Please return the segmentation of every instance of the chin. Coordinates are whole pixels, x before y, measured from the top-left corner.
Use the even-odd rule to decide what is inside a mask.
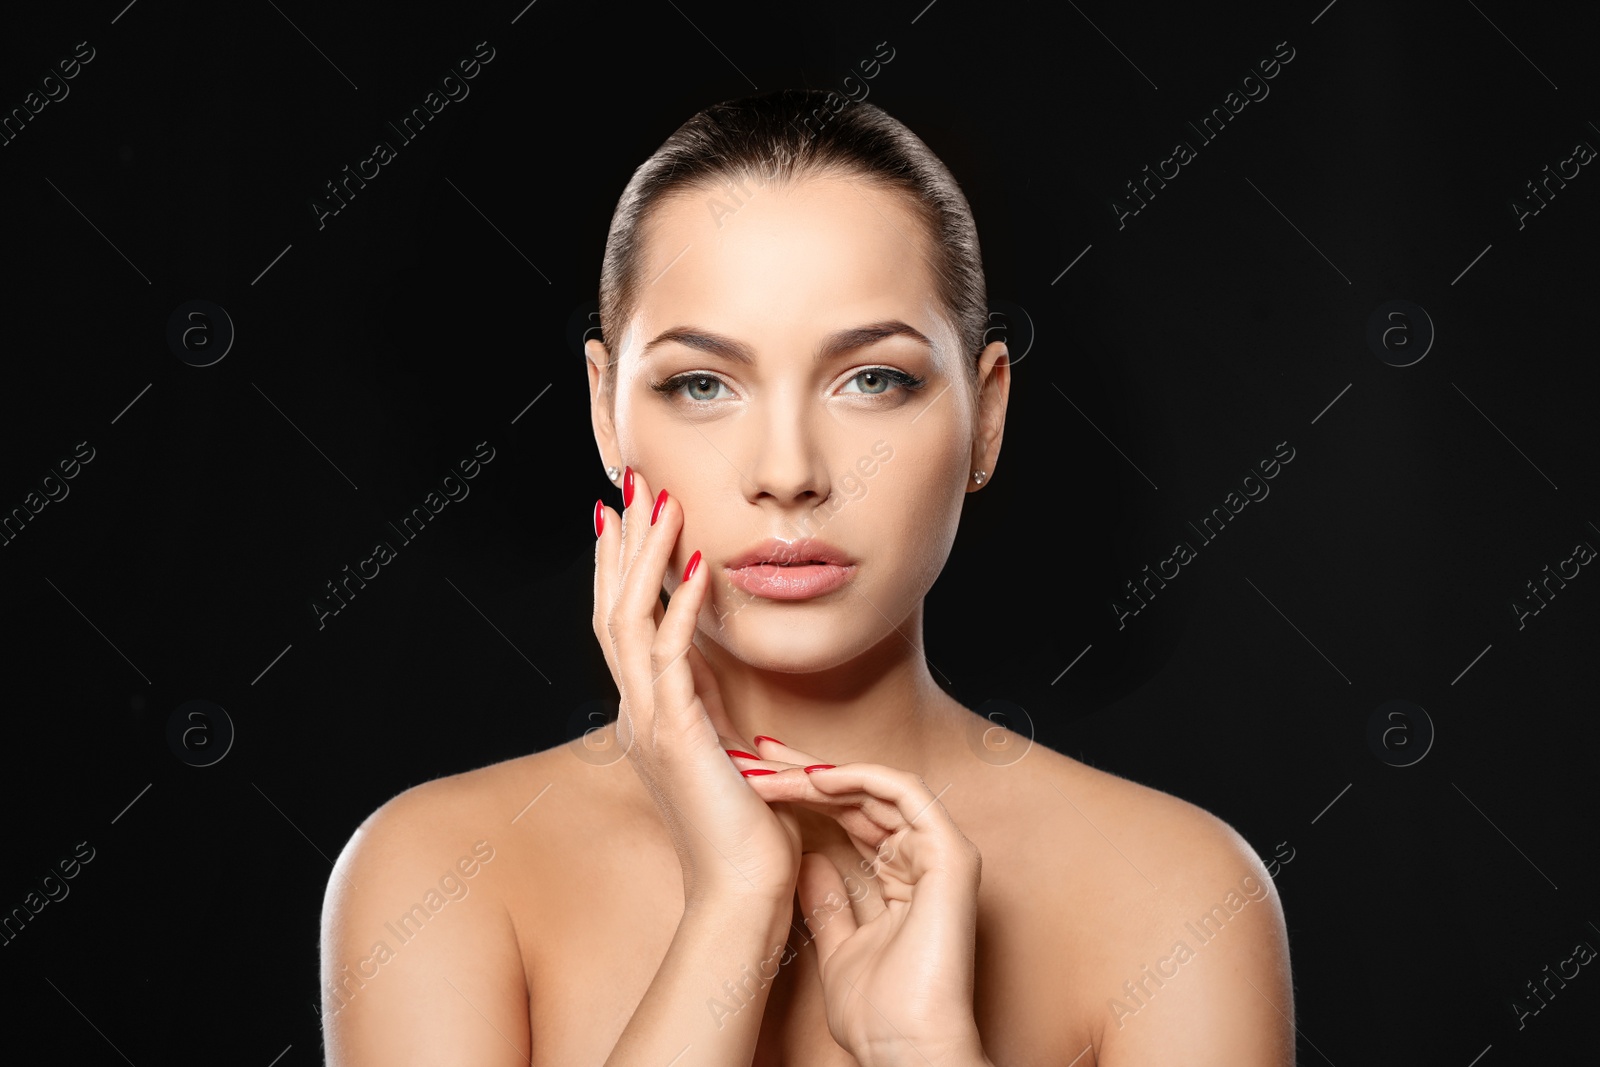
[[[874,611],[872,622],[878,623],[883,632],[860,630],[860,617],[851,601],[834,599],[828,603],[755,599],[719,618],[716,607],[709,605],[703,610],[698,629],[737,659],[756,669],[781,673],[815,673],[850,662],[893,632]]]

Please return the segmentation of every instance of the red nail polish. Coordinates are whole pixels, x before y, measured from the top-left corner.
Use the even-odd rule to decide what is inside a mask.
[[[776,771],[769,769],[749,769],[741,772],[742,776],[748,776],[767,775],[777,773]]]
[[[782,744],[782,742],[775,738],[764,736],[766,735],[758,735],[753,738],[753,741],[758,742],[764,740],[771,741],[775,743]]]
[[[729,756],[751,759],[759,759],[760,757],[752,754],[737,750],[726,750]]]
[[[603,532],[605,518],[603,501],[597,500],[594,513],[594,522],[595,534],[597,538],[601,536]]]
[[[683,576],[683,581],[688,582],[697,569],[701,559],[701,552],[697,549],[691,557],[686,566]]]
[[[650,524],[654,525],[667,499],[668,494],[666,490],[662,489],[658,494],[652,510]]]
[[[633,494],[633,487],[634,481],[631,466],[625,467],[625,474],[623,484],[623,497],[624,507],[631,506],[631,502]]]
[[[817,765],[810,765],[803,768],[805,772],[810,773],[818,769],[832,769],[837,765],[822,764]]]

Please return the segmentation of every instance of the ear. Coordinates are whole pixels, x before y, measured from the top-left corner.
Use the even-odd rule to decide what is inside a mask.
[[[1002,443],[1005,416],[1009,397],[1010,378],[1008,349],[1004,342],[996,341],[986,346],[979,355],[978,369],[976,427],[973,444],[971,469],[986,471],[985,485],[993,477]],[[978,488],[968,477],[967,491],[971,492]]]
[[[605,394],[606,376],[612,373],[608,350],[600,340],[589,339],[584,347],[591,405],[591,422],[602,466],[622,467],[611,409]]]

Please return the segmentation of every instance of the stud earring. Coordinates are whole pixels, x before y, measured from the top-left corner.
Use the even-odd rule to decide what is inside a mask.
[[[985,471],[980,470],[974,470],[972,474],[973,481],[978,485],[982,485],[986,479],[987,476]]]
[[[619,469],[613,466],[609,466],[605,468],[606,477],[612,482],[615,483],[619,474]]]

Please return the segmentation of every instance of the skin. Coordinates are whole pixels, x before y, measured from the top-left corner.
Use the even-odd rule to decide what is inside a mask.
[[[1183,801],[1102,772],[987,724],[945,694],[931,676],[922,649],[922,601],[947,559],[974,470],[996,471],[1010,381],[1003,343],[966,355],[931,285],[926,233],[897,195],[840,174],[760,187],[719,225],[701,190],[665,202],[651,218],[639,273],[646,283],[612,358],[596,340],[587,349],[593,428],[602,463],[631,469],[636,496],[623,515],[607,507],[597,553],[595,630],[625,699],[618,722],[584,741],[412,788],[373,813],[345,848],[330,880],[323,924],[324,1011],[330,1063],[562,1064],[664,1061],[628,1044],[663,960],[685,937],[736,938],[776,904],[791,948],[747,1007],[707,977],[676,978],[737,1009],[758,1064],[1293,1064],[1292,996],[1282,906],[1259,858],[1225,823]],[[728,585],[724,562],[758,541],[810,532],[846,552],[857,566],[846,588],[809,601],[766,601]],[[384,963],[370,961],[391,922],[480,838],[494,842],[496,859],[478,866],[470,896],[449,903]],[[887,336],[814,361],[835,331],[895,321],[923,336]],[[748,346],[747,364],[677,341],[651,345],[664,331],[687,327]],[[887,367],[923,377],[921,389],[901,389],[860,374]],[[1226,900],[1218,933],[1203,943],[1187,929]],[[650,385],[687,371],[703,381],[669,398]],[[862,482],[857,460],[893,449]],[[714,915],[722,928],[684,924],[689,916]],[[687,583],[682,569],[697,548],[703,561]]]
[[[852,180],[814,179],[795,189],[763,188],[719,229],[699,197],[685,197],[654,215],[640,277],[650,278],[620,345],[613,417],[599,401],[606,352],[590,341],[589,366],[596,438],[603,457],[666,489],[683,512],[683,528],[667,568],[669,592],[696,548],[714,574],[728,558],[768,536],[793,539],[810,529],[860,562],[858,573],[842,596],[782,603],[749,596],[716,579],[695,640],[717,675],[733,723],[745,737],[763,733],[826,746],[838,756],[909,766],[926,754],[930,735],[920,720],[953,710],[928,671],[922,652],[922,599],[947,560],[973,469],[995,471],[1010,381],[1002,343],[991,344],[980,357],[981,400],[974,395],[965,353],[929,287],[921,227],[897,199]],[[664,330],[688,324],[760,347],[751,369],[675,343],[640,351]],[[814,366],[812,355],[834,330],[902,320],[933,343],[894,336]],[[731,383],[714,401],[665,402],[648,383],[704,368]],[[921,390],[869,396],[851,376],[882,365],[926,377]],[[852,501],[840,483],[881,440],[894,452]],[[809,519],[823,504],[838,508],[822,523]]]

